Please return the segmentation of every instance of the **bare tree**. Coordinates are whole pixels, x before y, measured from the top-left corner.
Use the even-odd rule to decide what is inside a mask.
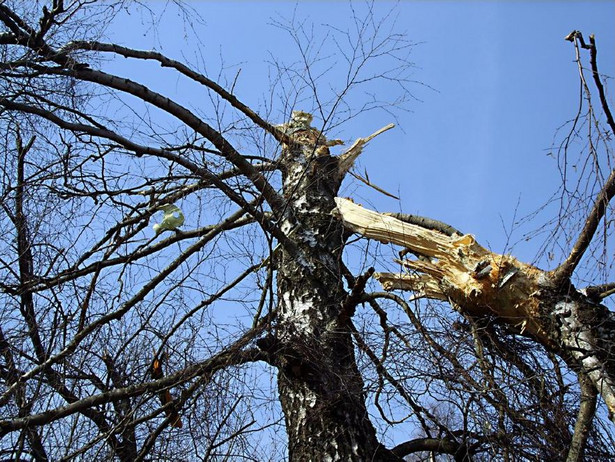
[[[571,278],[605,216],[613,193],[613,172],[604,183],[572,252],[559,267],[549,273],[482,248],[470,237],[445,224],[420,217],[375,215],[337,197],[342,183],[369,140],[392,127],[388,125],[332,156],[332,128],[362,112],[391,105],[370,96],[358,109],[349,105],[347,96],[355,87],[385,80],[399,84],[401,99],[407,97],[408,41],[386,28],[388,17],[378,20],[372,4],[361,17],[354,9],[355,32],[337,31],[346,41],[334,41],[347,63],[346,81],[335,92],[321,92],[319,41],[302,22],[277,23],[296,43],[301,62],[293,68],[278,61],[280,102],[266,112],[284,115],[286,123],[276,125],[243,103],[235,93],[196,68],[154,51],[142,51],[99,40],[102,28],[122,4],[54,0],[51,4],[0,2],[2,60],[0,102],[4,152],[0,198],[2,217],[0,365],[1,391],[0,450],[8,460],[66,460],[87,457],[99,460],[392,460],[444,453],[457,460],[580,459],[600,460],[613,455],[613,432],[596,406],[598,395],[612,411],[612,362],[609,337],[612,314],[598,302],[612,293],[612,284],[593,285],[584,292],[573,288]],[[377,240],[399,243],[418,257],[402,261],[413,273],[403,277],[377,273],[387,289],[402,285],[420,294],[412,300],[375,288],[372,267],[353,272],[344,262],[353,230]],[[137,80],[105,71],[105,58],[126,57],[134,68],[154,63],[208,94],[209,105],[201,107],[170,98]],[[386,442],[388,430],[415,427],[416,437],[392,448]],[[593,39],[587,46],[576,32],[571,39],[592,51],[591,64],[597,66]],[[387,247],[370,257],[375,265],[386,265]],[[368,64],[384,58],[393,60],[374,74]],[[308,93],[311,108],[296,105]],[[609,112],[600,85],[601,109]],[[100,28],[86,27],[93,16]],[[420,296],[444,303],[419,302]],[[323,123],[313,127],[313,112]],[[286,438],[273,435],[284,427]]]
[[[414,292],[417,298],[446,301],[466,319],[464,325],[459,327],[471,334],[477,363],[493,397],[494,407],[524,429],[524,438],[534,438],[542,433],[539,445],[533,444],[523,456],[529,458],[537,451],[545,459],[583,460],[583,453],[594,422],[597,394],[602,398],[611,422],[615,411],[614,340],[615,316],[602,302],[614,293],[615,283],[607,282],[578,289],[573,284],[573,274],[590,246],[604,244],[600,264],[612,278],[611,247],[605,243],[612,239],[613,224],[607,212],[612,212],[611,200],[615,194],[615,175],[610,144],[615,128],[597,64],[597,51],[594,36],[587,45],[579,31],[573,31],[566,39],[574,43],[584,95],[581,107],[587,104],[587,113],[577,113],[570,136],[578,136],[574,128],[583,116],[594,129],[597,137],[589,141],[590,180],[599,186],[586,213],[581,230],[570,245],[571,249],[560,265],[548,272],[519,261],[512,256],[496,254],[480,246],[472,235],[464,234],[445,224],[419,217],[401,214],[377,214],[342,198],[337,199],[338,213],[348,228],[366,237],[405,248],[400,257],[410,253],[420,258],[399,260],[407,273],[379,273],[374,275],[386,290],[402,289]],[[503,391],[496,375],[502,360],[517,373],[532,390],[530,395],[517,396],[517,392]],[[571,432],[572,419],[563,401],[570,383],[563,379],[567,373],[577,374],[579,383],[578,414]],[[463,390],[483,388],[458,360],[457,355],[450,356],[450,347],[439,351],[452,364],[454,372],[462,376]],[[600,110],[606,126],[602,126],[600,114],[593,107],[592,96],[581,61],[580,49],[590,50],[590,69],[600,101]],[[535,428],[526,415],[528,406],[536,400],[529,408],[541,409],[545,419]],[[556,383],[546,400],[546,371],[555,373]],[[541,360],[532,352],[536,344],[542,346],[553,366],[546,368],[547,356]],[[403,299],[383,293],[380,297],[396,299],[412,319],[416,317]],[[523,347],[515,337],[526,337],[535,342]],[[599,459],[609,457],[606,452],[585,455]],[[434,344],[426,331],[424,336],[438,351],[443,345]],[[526,408],[522,411],[510,405],[517,400]],[[509,376],[504,382],[510,388],[516,380]],[[599,225],[604,221],[601,238],[596,238]],[[610,172],[606,179],[601,175],[604,170]],[[417,319],[415,328],[422,329]],[[495,360],[485,355],[488,350]],[[562,361],[568,369],[562,371]],[[565,145],[561,152],[568,154]],[[509,457],[510,448],[503,454]]]

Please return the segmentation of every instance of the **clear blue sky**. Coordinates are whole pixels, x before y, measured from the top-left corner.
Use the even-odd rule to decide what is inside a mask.
[[[506,247],[502,221],[509,227],[518,202],[520,217],[542,205],[556,189],[560,179],[554,158],[548,156],[558,127],[574,116],[578,103],[579,86],[573,46],[563,38],[574,29],[597,36],[601,71],[613,77],[615,41],[615,1],[579,2],[570,1],[506,2],[403,1],[399,3],[376,1],[375,11],[382,15],[394,6],[398,12],[396,31],[405,33],[415,45],[410,56],[416,66],[411,77],[421,83],[410,87],[419,101],[409,103],[410,112],[399,114],[399,127],[374,140],[360,159],[360,171],[366,168],[373,183],[401,197],[400,203],[365,187],[350,186],[346,191],[362,203],[384,210],[421,214],[446,221],[500,252]],[[242,68],[234,94],[257,110],[261,108],[269,87],[270,77],[267,62],[271,55],[291,60],[298,56],[286,33],[270,25],[272,19],[289,18],[294,14],[314,22],[316,34],[325,32],[324,23],[343,29],[351,27],[348,2],[309,1],[300,3],[282,2],[187,2],[202,16],[205,24],[194,24],[201,43],[182,25],[182,18],[169,10],[155,30],[137,27],[145,16],[133,15],[110,32],[113,41],[137,48],[156,49],[188,62],[195,59],[195,46],[211,78],[218,74],[222,55],[231,80],[238,68]],[[356,119],[341,127],[338,135],[347,141],[369,134],[393,120],[383,111]],[[163,74],[154,73],[146,77],[169,91],[177,91],[177,80],[167,81]],[[512,251],[525,261],[533,259],[534,245],[522,243]],[[146,2],[156,14],[166,3]],[[394,90],[381,84],[383,95]],[[522,229],[513,236],[513,241],[521,238]]]

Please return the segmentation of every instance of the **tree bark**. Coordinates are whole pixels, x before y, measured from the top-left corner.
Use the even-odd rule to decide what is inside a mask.
[[[268,352],[271,361],[278,369],[278,383],[281,402],[285,417],[289,443],[289,460],[294,461],[320,460],[329,461],[401,460],[380,446],[366,409],[362,378],[357,368],[350,331],[347,327],[348,318],[342,308],[347,296],[342,282],[341,255],[345,238],[341,221],[328,213],[335,205],[334,201],[344,173],[339,167],[339,158],[330,156],[323,136],[314,128],[293,132],[294,143],[283,147],[281,162],[284,194],[289,203],[281,228],[299,249],[299,257],[293,256],[284,247],[277,255],[278,318],[271,337],[261,340],[258,345]]]

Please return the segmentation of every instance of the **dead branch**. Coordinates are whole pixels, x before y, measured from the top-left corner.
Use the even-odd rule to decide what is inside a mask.
[[[462,313],[475,317],[490,316],[518,330],[520,334],[531,338],[550,350],[556,352],[572,367],[586,373],[612,413],[615,413],[615,372],[611,368],[613,350],[609,347],[613,342],[611,334],[615,326],[615,317],[604,307],[588,300],[585,295],[570,288],[555,284],[552,272],[545,272],[533,266],[519,261],[512,256],[495,254],[481,247],[471,235],[453,237],[365,209],[349,200],[337,197],[335,213],[341,218],[346,228],[368,238],[405,247],[416,253],[429,257],[429,261],[417,260],[400,262],[409,270],[408,274],[375,273],[374,277],[379,280],[386,290],[399,289],[412,291],[426,297],[448,301]]]
[[[452,226],[446,223],[430,218],[411,214],[399,213],[386,213],[386,215],[391,216],[407,223],[414,224],[427,229],[438,231],[450,237],[463,235],[463,233]]]
[[[374,277],[388,290],[397,289],[410,290],[421,296],[443,300],[452,300],[463,306],[472,316],[495,315],[514,326],[522,326],[522,332],[533,336],[546,345],[551,345],[552,341],[537,321],[540,302],[535,297],[538,286],[537,280],[542,276],[543,272],[508,255],[501,255],[490,252],[478,244],[472,235],[451,236],[413,224],[403,222],[393,217],[368,210],[346,199],[336,198],[337,210],[346,227],[368,238],[405,247],[418,254],[430,257],[434,261],[406,260],[402,264],[409,270],[408,274],[375,273]]]
[[[375,132],[369,136],[364,138],[358,138],[349,149],[340,155],[338,167],[340,176],[343,177],[352,167],[356,159],[362,152],[364,146],[371,140],[380,134],[390,129],[394,128],[395,125],[391,123]]]
[[[591,286],[586,288],[585,292],[588,297],[589,298],[598,302],[611,295],[615,294],[615,282],[610,282],[612,283],[608,283],[596,286]]]
[[[400,457],[404,457],[417,452],[433,452],[453,455],[456,462],[468,462],[472,461],[471,452],[467,445],[456,441],[442,438],[418,438],[399,444],[392,449],[393,453]]]

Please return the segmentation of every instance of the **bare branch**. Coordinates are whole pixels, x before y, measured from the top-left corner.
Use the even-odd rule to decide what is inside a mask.
[[[169,67],[177,70],[182,74],[214,91],[233,106],[244,114],[258,126],[262,128],[273,136],[277,140],[282,143],[290,144],[292,141],[288,135],[260,117],[257,113],[237,99],[237,97],[230,93],[214,81],[195,71],[184,64],[168,58],[160,53],[152,51],[145,51],[132,49],[114,44],[103,43],[90,41],[73,41],[64,46],[61,51],[66,52],[76,49],[91,50],[115,53],[125,57],[158,61],[162,67]]]
[[[590,63],[592,70],[593,79],[599,94],[601,105],[606,117],[609,126],[615,135],[615,122],[608,103],[600,76],[597,63],[597,48],[594,34],[591,34],[589,38],[591,44],[587,45],[581,32],[574,30],[564,38],[571,42],[577,40],[582,48],[590,50]]]
[[[610,282],[612,283],[608,283],[596,286],[591,286],[584,289],[588,297],[599,302],[603,299],[611,295],[615,294],[615,282]]]
[[[429,452],[441,454],[448,454],[453,455],[456,462],[470,462],[472,459],[470,451],[466,445],[452,440],[440,438],[418,438],[399,444],[392,449],[393,453],[400,457],[404,457],[417,452]]]
[[[553,271],[554,281],[558,284],[564,284],[569,280],[591,242],[600,222],[604,216],[608,205],[611,200],[615,195],[615,168],[609,176],[603,187],[597,196],[593,206],[577,239],[569,255],[563,263]]]
[[[341,178],[351,169],[356,159],[362,152],[365,145],[371,140],[382,133],[395,127],[395,125],[391,123],[375,132],[369,136],[364,138],[358,138],[349,149],[339,156],[339,167],[338,167]]]
[[[580,404],[577,419],[575,423],[574,434],[570,446],[566,462],[581,462],[584,458],[584,451],[592,424],[596,409],[597,397],[597,392],[593,382],[582,372],[578,374],[579,383],[581,391]]]
[[[568,257],[559,267],[554,270],[554,278],[557,284],[564,284],[569,280],[591,242],[597,229],[598,225],[606,212],[607,206],[615,194],[615,168],[610,174],[600,192],[598,193],[591,211],[586,219],[585,224],[572,249]],[[590,50],[590,61],[594,80],[600,96],[601,105],[611,131],[615,134],[615,123],[606,98],[597,65],[597,50],[594,36],[590,35],[590,45],[586,44],[581,33],[577,31],[573,31],[565,39],[575,43],[578,41],[581,47]],[[589,90],[586,85],[586,91],[589,92]],[[583,78],[582,71],[581,78]]]
[[[177,386],[189,381],[196,377],[213,374],[219,369],[233,365],[240,365],[249,362],[262,360],[262,353],[256,349],[242,350],[261,332],[262,328],[252,329],[223,351],[206,360],[188,367],[183,370],[154,381],[142,383],[108,391],[100,394],[77,400],[67,405],[54,409],[25,417],[7,420],[0,420],[0,438],[10,432],[26,427],[43,425],[78,412],[82,412],[102,404],[140,395],[150,392],[154,393],[172,386]]]

